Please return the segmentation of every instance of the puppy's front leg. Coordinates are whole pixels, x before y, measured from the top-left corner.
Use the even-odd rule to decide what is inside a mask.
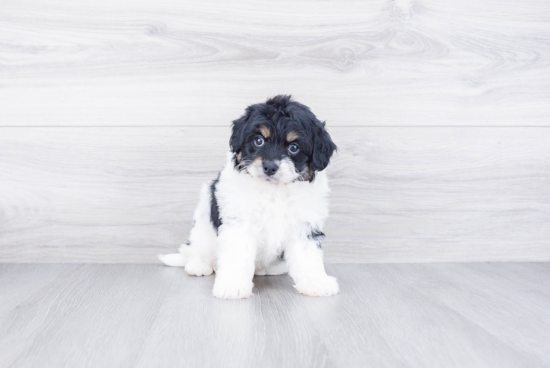
[[[220,233],[218,236],[219,243],[216,274],[215,284],[213,290],[213,295],[218,298],[227,299],[236,299],[247,298],[252,295],[253,284],[252,280],[254,275],[255,266],[256,245],[247,228],[230,224],[224,224],[220,229]]]
[[[289,267],[289,273],[294,280],[297,291],[302,294],[312,296],[330,296],[339,293],[339,287],[335,277],[329,276],[326,274],[323,262],[323,252],[317,241],[308,238],[296,240],[285,249],[285,258]]]

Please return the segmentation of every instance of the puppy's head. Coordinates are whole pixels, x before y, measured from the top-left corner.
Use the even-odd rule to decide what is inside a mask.
[[[277,184],[286,184],[298,181],[313,181],[316,172],[326,168],[336,147],[325,128],[325,124],[317,119],[308,107],[292,100],[290,96],[280,95],[270,99],[266,102],[249,106],[242,117],[233,122],[230,146],[233,153],[233,161],[237,170],[244,171],[254,177]]]

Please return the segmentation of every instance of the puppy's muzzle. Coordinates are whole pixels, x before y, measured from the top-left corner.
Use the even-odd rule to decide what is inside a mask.
[[[277,171],[279,167],[280,166],[276,163],[272,161],[264,161],[263,164],[263,172],[268,176],[273,176]]]

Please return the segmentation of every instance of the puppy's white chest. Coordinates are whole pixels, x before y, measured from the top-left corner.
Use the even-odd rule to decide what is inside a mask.
[[[293,200],[291,191],[284,187],[273,186],[257,193],[257,205],[254,210],[248,213],[248,218],[254,225],[258,232],[258,237],[262,240],[264,244],[272,247],[276,247],[285,241],[288,236],[298,224],[295,217],[297,209],[295,199]]]
[[[222,172],[218,186],[218,202],[223,221],[236,223],[246,228],[248,233],[255,238],[259,253],[265,251],[271,254],[279,253],[289,243],[308,236],[312,229],[322,230],[324,220],[328,214],[328,183],[324,172],[319,173],[314,182],[298,182],[287,184],[275,184],[263,181],[243,173],[236,172],[229,164]]]

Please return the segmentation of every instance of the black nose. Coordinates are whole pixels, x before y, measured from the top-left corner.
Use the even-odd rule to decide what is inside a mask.
[[[271,161],[264,161],[263,166],[263,170],[266,175],[270,176],[274,175],[277,171],[279,166],[275,163]]]

